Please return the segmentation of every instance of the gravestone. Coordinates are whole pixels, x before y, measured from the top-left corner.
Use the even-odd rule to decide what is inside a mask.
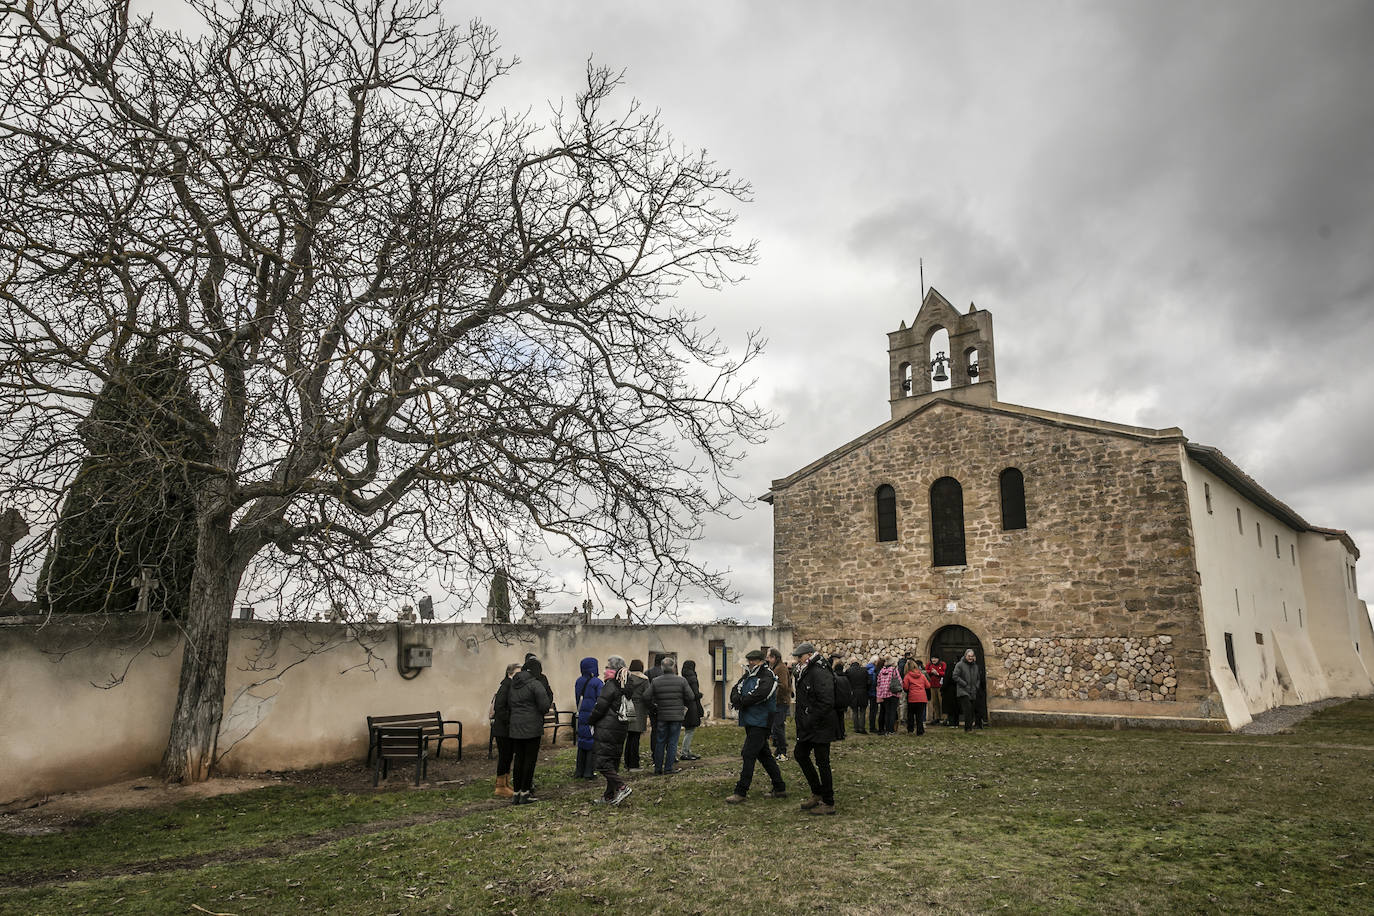
[[[152,591],[161,585],[160,581],[154,576],[154,566],[142,566],[139,575],[131,580],[130,584],[138,588],[138,596],[135,613],[140,614],[145,614],[149,612],[149,607]]]

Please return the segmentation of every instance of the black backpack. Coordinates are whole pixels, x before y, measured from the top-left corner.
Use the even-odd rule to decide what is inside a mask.
[[[841,673],[836,672],[832,670],[831,672],[834,682],[834,708],[839,709],[847,709],[851,704],[851,686],[847,677]]]

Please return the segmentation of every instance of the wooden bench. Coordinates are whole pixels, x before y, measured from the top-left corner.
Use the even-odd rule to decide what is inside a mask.
[[[435,759],[441,756],[443,741],[454,740],[457,745],[455,760],[462,761],[462,742],[463,726],[460,720],[444,720],[438,711],[425,713],[381,716],[367,716],[367,724],[369,735],[369,744],[367,761],[370,766],[374,761],[378,737],[378,729],[382,727],[417,727],[422,730],[426,746],[433,743]],[[447,726],[456,726],[456,731],[450,731]]]
[[[415,766],[415,785],[419,786],[423,778],[427,775],[428,745],[430,738],[424,726],[380,725],[373,730],[374,740],[373,787],[378,786],[379,780],[387,778],[390,760],[414,762]]]
[[[552,729],[551,745],[556,744],[558,729],[565,728],[576,730],[576,714],[572,711],[560,711],[554,705],[544,714],[543,723],[543,730]],[[489,737],[488,750],[488,760],[492,757],[494,745],[494,735]]]

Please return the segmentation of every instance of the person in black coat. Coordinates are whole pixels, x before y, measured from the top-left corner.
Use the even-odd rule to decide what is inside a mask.
[[[592,764],[598,774],[605,778],[607,786],[600,801],[618,806],[633,790],[618,773],[627,733],[627,720],[620,718],[622,697],[626,697],[627,670],[623,657],[611,656],[607,662],[607,675],[601,692],[587,719],[593,730]]]
[[[834,738],[834,686],[833,673],[811,643],[801,643],[792,653],[798,660],[793,676],[797,737],[794,747],[796,760],[812,790],[812,797],[801,805],[801,809],[815,815],[835,815],[832,770],[830,760],[830,746]]]
[[[513,804],[528,804],[536,800],[532,796],[533,777],[542,738],[544,717],[551,705],[551,696],[540,680],[542,667],[537,659],[531,657],[513,677],[504,702],[513,749],[512,780],[514,792]]]
[[[692,738],[696,729],[700,726],[704,713],[701,700],[703,696],[700,686],[695,661],[690,660],[683,662],[681,674],[687,681],[694,699],[689,703],[682,727],[682,735],[679,745],[678,760],[699,760],[701,756],[691,753]]]
[[[854,658],[843,672],[850,684],[851,705],[853,730],[857,734],[868,734],[865,724],[865,710],[868,705],[868,685],[869,681],[867,669],[858,659]]]
[[[509,708],[508,695],[512,677],[520,668],[520,663],[512,663],[506,668],[505,676],[492,700],[491,734],[497,744],[498,754],[494,797],[512,798],[514,793],[509,780],[513,757],[513,746],[510,738],[509,725]]]

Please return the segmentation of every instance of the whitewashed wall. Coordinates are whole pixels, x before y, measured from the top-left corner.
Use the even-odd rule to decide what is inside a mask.
[[[320,623],[284,625],[255,621],[233,622],[219,770],[228,774],[299,768],[361,758],[366,750],[365,716],[436,710],[465,724],[465,743],[474,752],[487,744],[487,706],[508,662],[520,662],[530,650],[540,656],[560,708],[570,708],[580,660],[590,655],[602,663],[612,654],[649,661],[653,652],[675,653],[680,661],[696,660],[707,707],[712,706],[710,640],[724,640],[733,660],[761,644],[792,648],[791,629],[700,625],[505,627],[503,634],[484,624],[407,624],[400,641],[431,646],[434,665],[408,681],[397,672],[397,626],[387,623],[353,635],[340,626]],[[176,627],[128,619],[0,626],[0,804],[155,773],[168,734],[179,674],[181,643]],[[107,690],[96,687],[122,675],[124,682]]]

